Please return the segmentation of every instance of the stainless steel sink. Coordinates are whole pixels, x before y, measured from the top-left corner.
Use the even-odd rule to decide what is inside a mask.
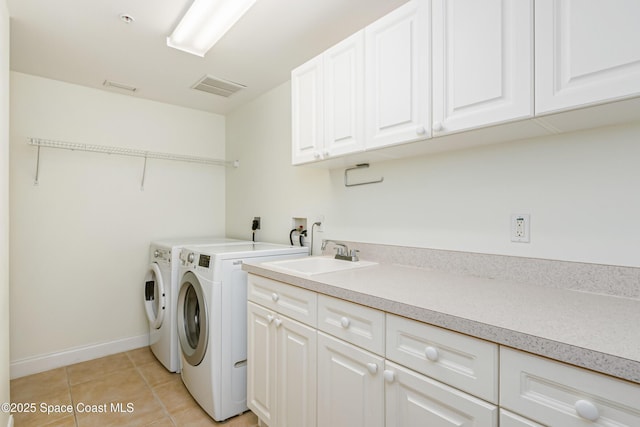
[[[277,270],[310,276],[313,275],[359,268],[378,264],[376,262],[368,261],[348,261],[336,259],[332,257],[316,256],[303,258],[268,262],[263,263],[263,264]]]

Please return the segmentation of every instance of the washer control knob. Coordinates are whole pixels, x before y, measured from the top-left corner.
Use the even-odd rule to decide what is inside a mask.
[[[190,263],[193,263],[195,259],[195,255],[192,251],[191,253],[189,253],[187,257],[187,261]]]
[[[154,258],[158,258],[160,256],[160,252],[159,250],[155,250],[154,253]]]

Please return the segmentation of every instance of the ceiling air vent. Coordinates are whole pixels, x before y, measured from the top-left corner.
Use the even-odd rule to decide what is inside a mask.
[[[194,89],[203,91],[224,97],[228,97],[241,89],[246,88],[246,86],[236,83],[211,76],[206,75],[191,87]]]

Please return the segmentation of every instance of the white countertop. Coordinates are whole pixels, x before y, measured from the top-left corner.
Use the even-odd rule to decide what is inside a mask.
[[[247,262],[242,268],[248,272],[354,302],[484,339],[635,382],[640,384],[640,300],[616,297],[590,293],[513,283],[504,281],[459,275],[421,268],[382,264],[345,271],[308,276],[275,270],[267,265]]]

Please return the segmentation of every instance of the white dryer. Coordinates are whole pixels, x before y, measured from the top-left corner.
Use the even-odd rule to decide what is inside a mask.
[[[246,411],[247,310],[247,274],[241,267],[244,260],[270,261],[275,259],[296,258],[308,255],[308,248],[261,243],[252,243],[247,245],[199,247],[185,247],[180,252],[180,290],[178,296],[178,333],[181,351],[182,367],[181,376],[186,387],[197,402],[214,420],[221,421]]]
[[[180,250],[184,245],[245,244],[249,242],[233,239],[210,237],[198,237],[155,241],[150,244],[149,255],[149,266],[144,279],[144,301],[145,309],[149,323],[150,336],[149,340],[150,348],[157,359],[171,372],[180,372],[180,365],[179,347],[177,334],[176,299],[179,282],[178,270],[179,266],[178,258]]]

